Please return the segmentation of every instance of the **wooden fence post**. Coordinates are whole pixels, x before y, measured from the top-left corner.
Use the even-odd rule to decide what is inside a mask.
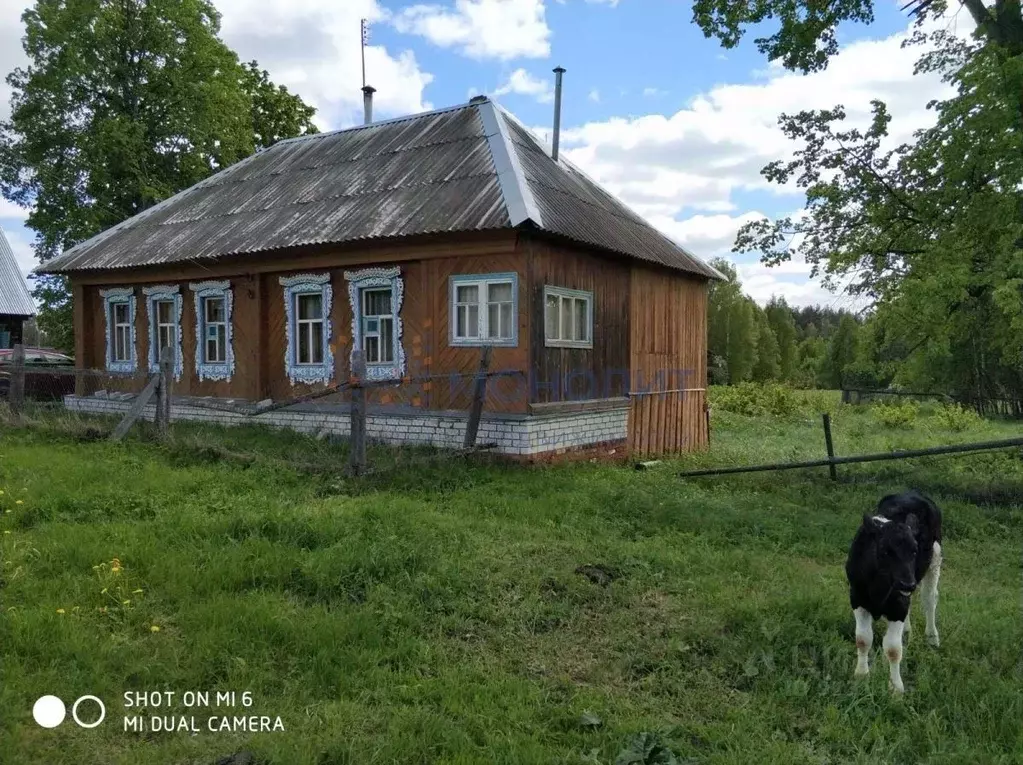
[[[149,382],[142,392],[137,396],[131,408],[115,429],[111,435],[110,440],[119,441],[128,431],[132,425],[141,415],[144,408],[156,394],[160,383],[160,374],[152,374]],[[157,419],[159,416],[159,402],[157,402]]]
[[[492,346],[483,346],[481,352],[479,369],[474,382],[473,397],[470,408],[468,422],[463,441],[463,449],[470,449],[475,446],[485,398],[488,375],[492,352]]]
[[[157,390],[157,399],[155,419],[160,437],[166,438],[169,431],[171,406],[171,389],[173,377],[174,357],[174,352],[172,348],[166,347],[161,350],[160,361],[159,384]]]
[[[835,455],[832,437],[830,413],[824,413],[822,414],[826,447],[829,460],[833,460]],[[837,467],[833,461],[829,463],[829,471],[831,480],[837,481]]]
[[[9,403],[12,410],[15,414],[20,414],[24,404],[25,394],[25,359],[24,346],[20,343],[14,345],[13,353],[11,378],[9,392]]]
[[[358,350],[353,354],[350,384],[351,390],[351,407],[350,411],[351,431],[350,470],[352,475],[359,475],[365,472],[366,466],[366,389],[363,385],[366,371],[366,359],[364,350]]]

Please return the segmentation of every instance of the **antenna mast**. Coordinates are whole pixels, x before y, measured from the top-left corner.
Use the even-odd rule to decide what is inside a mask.
[[[366,19],[361,19],[361,45],[362,67],[362,83],[364,88],[366,85],[365,56],[365,48],[369,38],[369,31],[368,24]]]

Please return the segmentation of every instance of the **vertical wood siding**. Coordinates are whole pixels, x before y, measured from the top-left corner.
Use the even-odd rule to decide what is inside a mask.
[[[531,328],[529,336],[532,365],[531,402],[542,403],[619,397],[627,395],[629,375],[629,332],[630,268],[627,264],[587,252],[528,238],[522,243],[528,257]],[[544,300],[544,285],[593,292],[593,349],[547,347],[545,339]]]
[[[706,400],[707,284],[674,272],[637,265],[632,268],[631,289],[631,335],[632,399],[629,430],[630,450],[637,456],[667,455],[702,448],[708,443],[704,405]]]

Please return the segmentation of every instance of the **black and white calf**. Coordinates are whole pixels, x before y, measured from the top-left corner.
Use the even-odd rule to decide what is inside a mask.
[[[850,587],[850,602],[855,615],[857,657],[855,676],[863,676],[869,673],[868,656],[873,640],[873,620],[884,616],[889,622],[882,644],[889,663],[891,685],[896,692],[904,692],[900,669],[903,633],[910,633],[909,617],[911,594],[920,584],[926,621],[925,635],[929,643],[937,647],[939,640],[935,618],[941,560],[941,512],[930,499],[914,492],[885,496],[879,503],[876,516],[864,515],[862,523],[851,544],[846,569]]]

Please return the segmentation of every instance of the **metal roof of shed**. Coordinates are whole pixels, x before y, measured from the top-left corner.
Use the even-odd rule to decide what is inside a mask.
[[[0,230],[0,315],[27,316],[35,316],[36,308],[28,289],[26,281],[18,265],[11,247],[1,227]]]
[[[387,239],[416,235],[530,227],[588,245],[709,278],[721,278],[718,272],[655,229],[562,157],[555,162],[536,138],[509,113],[490,99],[476,99],[468,104],[336,131],[285,140],[257,153],[72,248],[37,269],[39,273],[70,273],[88,270],[118,269],[196,261],[309,245]]]

